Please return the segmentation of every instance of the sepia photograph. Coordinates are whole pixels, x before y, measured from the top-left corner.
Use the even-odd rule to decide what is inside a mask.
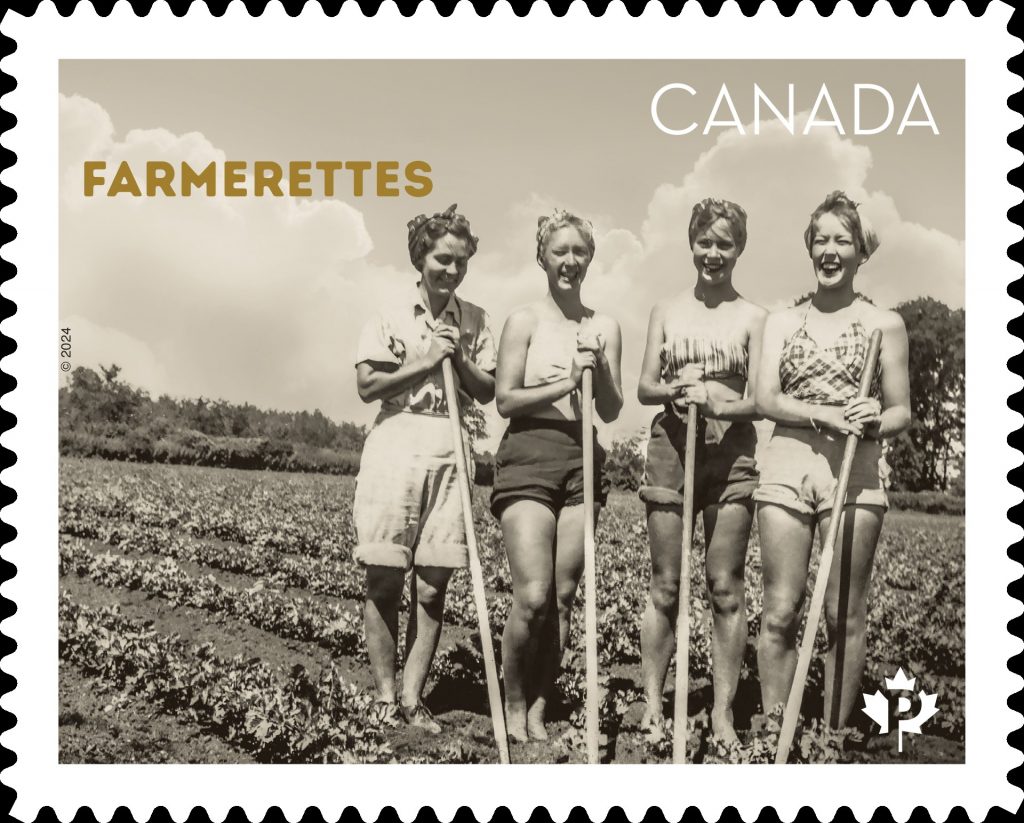
[[[965,754],[965,78],[963,60],[188,61],[61,60],[59,76],[59,454],[59,759],[61,763],[964,763]]]

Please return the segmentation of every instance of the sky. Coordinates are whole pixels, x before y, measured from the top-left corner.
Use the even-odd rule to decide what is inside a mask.
[[[582,291],[585,303],[618,319],[623,329],[623,414],[601,434],[605,442],[639,431],[653,415],[634,400],[649,311],[657,300],[693,285],[695,274],[685,235],[692,204],[709,195],[735,200],[748,212],[748,243],[733,276],[741,294],[771,310],[814,288],[802,235],[810,213],[829,191],[842,188],[861,204],[881,238],[881,249],[858,273],[858,288],[882,306],[927,294],[959,309],[964,303],[964,73],[959,61],[62,61],[60,76],[60,307],[62,324],[73,327],[75,365],[119,364],[124,379],[157,395],[204,397],[285,410],[319,409],[334,419],[370,424],[378,408],[357,398],[352,360],[361,323],[417,279],[406,252],[406,222],[420,212],[435,213],[456,201],[481,240],[459,294],[487,309],[496,336],[512,308],[544,296],[545,278],[534,259],[536,219],[556,206],[579,212],[595,223],[597,251]],[[143,166],[146,160],[186,161],[198,168],[213,160],[427,160],[434,189],[427,198],[355,196],[344,186],[331,198],[84,198],[82,163],[87,159]],[[794,84],[797,136],[776,122],[762,123],[760,134],[728,127],[701,132],[724,83],[744,124],[752,122],[754,82],[781,108]],[[853,84],[882,85],[894,98],[894,123],[878,135],[853,135]],[[698,121],[698,128],[683,137],[664,134],[651,121],[651,98],[667,83],[687,83],[697,95],[666,95],[660,110],[667,125]],[[822,84],[826,84],[845,129],[819,128],[800,134]],[[921,85],[940,135],[925,127],[895,132],[916,84]],[[880,96],[865,96],[865,123],[878,123]],[[490,405],[490,446],[505,427]]]

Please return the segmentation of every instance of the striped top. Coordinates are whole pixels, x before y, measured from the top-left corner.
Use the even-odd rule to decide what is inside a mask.
[[[800,327],[786,342],[783,348],[779,368],[780,386],[783,393],[801,401],[823,405],[842,406],[857,396],[869,344],[869,332],[858,318],[828,346],[820,346],[806,330],[806,311]],[[880,369],[874,374],[871,396],[881,398]]]
[[[662,378],[666,383],[674,380],[684,365],[692,363],[703,365],[705,379],[722,379],[738,376],[747,378],[748,356],[746,345],[736,340],[724,340],[702,337],[674,336],[663,344],[661,351]]]

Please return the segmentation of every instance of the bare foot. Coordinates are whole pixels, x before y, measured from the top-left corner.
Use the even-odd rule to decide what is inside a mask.
[[[508,736],[517,742],[524,743],[529,741],[529,736],[527,732],[527,721],[525,709],[514,709],[506,705],[506,729]]]
[[[712,733],[720,740],[727,745],[740,741],[733,725],[733,714],[731,709],[721,713],[713,712],[711,718]]]
[[[527,729],[531,740],[544,741],[548,740],[548,734],[545,727],[545,708],[542,704],[534,703],[531,707],[527,715]]]
[[[658,743],[665,739],[666,734],[665,723],[665,718],[662,713],[653,711],[647,707],[639,724],[641,729],[645,734],[649,743],[654,744]]]

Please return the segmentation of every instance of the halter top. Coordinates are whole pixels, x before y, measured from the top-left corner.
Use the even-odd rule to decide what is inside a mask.
[[[856,319],[828,346],[820,346],[807,331],[806,324],[810,303],[800,327],[784,344],[779,367],[780,386],[784,394],[799,400],[816,404],[841,406],[857,396],[869,344],[869,334],[860,319]],[[871,396],[881,398],[880,368],[873,377]]]

